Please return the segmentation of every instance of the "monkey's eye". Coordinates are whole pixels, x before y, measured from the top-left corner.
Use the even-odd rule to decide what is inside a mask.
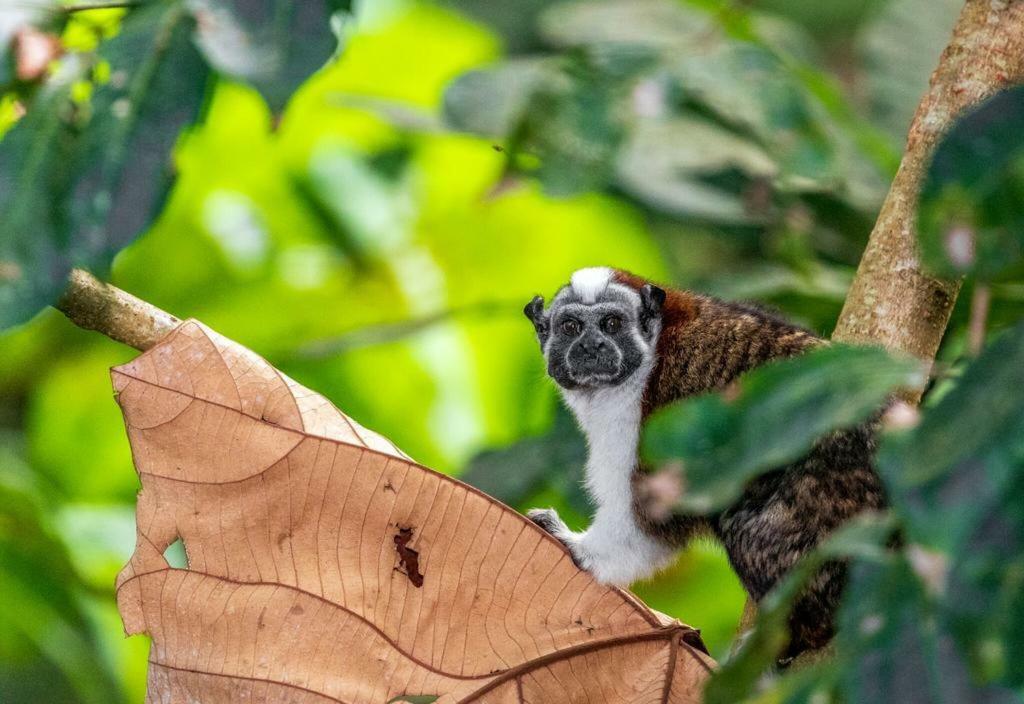
[[[561,322],[560,327],[562,332],[567,335],[575,337],[579,335],[582,329],[580,322],[578,320],[571,318],[567,318]]]
[[[601,322],[601,327],[604,332],[610,334],[616,334],[621,328],[622,322],[621,317],[614,315],[608,315],[603,318]]]

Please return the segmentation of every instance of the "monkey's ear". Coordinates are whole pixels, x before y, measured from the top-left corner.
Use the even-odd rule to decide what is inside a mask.
[[[546,327],[546,321],[544,315],[544,298],[537,294],[524,308],[524,313],[533,323],[538,332],[542,332],[542,327]]]
[[[640,289],[640,294],[643,307],[645,313],[650,316],[655,316],[659,315],[666,299],[666,292],[662,289],[652,284],[646,284]]]

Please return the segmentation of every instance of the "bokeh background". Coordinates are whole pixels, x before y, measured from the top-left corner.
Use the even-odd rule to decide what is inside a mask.
[[[174,154],[179,178],[156,223],[113,260],[109,281],[179,316],[195,317],[252,349],[424,463],[468,480],[519,508],[553,504],[576,525],[585,525],[588,505],[580,486],[584,444],[547,380],[522,306],[534,293],[552,294],[576,267],[612,264],[671,284],[769,305],[824,335],[830,333],[882,198],[897,164],[909,120],[962,5],[959,0],[747,0],[600,0],[592,2],[370,0],[356,4],[341,56],[303,84],[279,115],[251,88],[219,78],[200,124],[183,135]],[[139,486],[106,370],[135,353],[48,310],[0,337],[0,696],[3,702],[137,702],[143,699],[148,642],[142,637],[124,638],[114,602],[113,579],[134,548],[133,499]],[[698,541],[666,574],[635,589],[650,605],[700,628],[713,653],[723,654],[738,621],[744,597],[718,546]],[[79,12],[63,33],[66,46],[84,53],[117,31],[121,10]],[[1020,314],[1024,288],[993,285],[992,325]],[[939,358],[951,366],[960,357],[965,314],[959,307]],[[16,117],[13,98],[0,101],[0,130]]]

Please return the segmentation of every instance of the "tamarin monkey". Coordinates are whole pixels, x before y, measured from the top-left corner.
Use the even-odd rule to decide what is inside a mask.
[[[545,309],[542,296],[535,297],[523,310],[533,323],[550,374],[583,430],[589,447],[584,480],[597,509],[591,524],[584,532],[572,532],[553,509],[532,509],[528,516],[567,547],[576,563],[604,583],[626,586],[659,570],[695,534],[708,530],[719,539],[749,596],[759,601],[799,559],[839,525],[862,510],[883,508],[885,500],[881,483],[873,469],[874,435],[868,425],[829,434],[804,458],[754,479],[734,504],[712,516],[674,515],[658,521],[638,494],[638,444],[642,422],[652,411],[674,400],[722,388],[747,371],[772,360],[794,356],[824,342],[819,337],[759,309],[680,290],[665,289],[627,272],[604,267],[577,270]],[[831,562],[817,574],[795,605],[790,620],[791,642],[781,661],[826,644],[833,634],[833,615],[846,577],[842,563]]]

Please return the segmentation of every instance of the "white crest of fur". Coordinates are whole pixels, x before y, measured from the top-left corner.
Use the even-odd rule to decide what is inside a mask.
[[[633,508],[632,476],[636,467],[641,421],[641,402],[647,379],[653,367],[654,359],[652,354],[630,378],[618,386],[585,391],[563,390],[563,396],[575,415],[587,439],[589,451],[586,467],[586,487],[597,505],[593,522],[585,532],[572,534],[570,538],[583,565],[601,582],[624,586],[651,575],[666,564],[674,552],[671,547],[644,532],[637,523]]]
[[[571,287],[584,303],[594,303],[605,290],[611,282],[614,270],[606,267],[591,267],[580,269],[573,273],[570,279]]]

